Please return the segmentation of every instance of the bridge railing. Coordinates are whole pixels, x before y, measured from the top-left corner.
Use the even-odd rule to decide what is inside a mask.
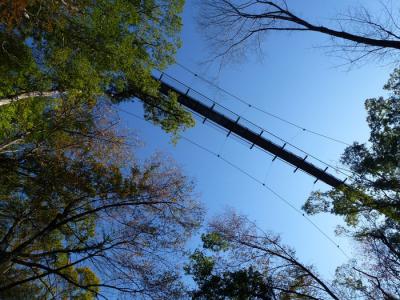
[[[171,76],[165,73],[160,72],[159,75],[154,77],[190,99],[197,101],[240,125],[272,142],[289,151],[295,155],[308,161],[312,164],[321,169],[327,170],[327,167],[336,171],[336,175],[344,175],[338,171],[335,167],[302,150],[294,145],[288,142],[266,129],[241,116],[230,109],[213,100],[202,93],[192,88]],[[251,148],[255,147],[271,156],[271,153],[270,153],[238,135],[230,132],[225,128],[207,119],[195,111],[188,109],[190,111],[195,115],[198,120],[204,123],[209,122],[213,124],[216,127],[220,129],[228,135],[232,135]],[[297,167],[279,158],[273,156],[273,159],[278,159],[292,166],[297,170]]]

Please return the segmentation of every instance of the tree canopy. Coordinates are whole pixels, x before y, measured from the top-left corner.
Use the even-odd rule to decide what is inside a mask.
[[[202,250],[197,249],[191,256],[191,261],[186,267],[187,274],[191,275],[196,284],[196,288],[190,293],[192,299],[233,299],[237,300],[256,299],[270,300],[275,299],[340,299],[339,295],[336,290],[323,280],[313,267],[303,264],[296,256],[294,250],[284,245],[278,236],[271,233],[264,232],[245,217],[234,212],[230,211],[217,217],[209,224],[206,233],[202,236],[203,246]]]
[[[182,110],[173,95],[166,97],[158,93],[158,85],[151,75],[153,68],[162,69],[173,62],[175,53],[180,44],[179,34],[181,26],[180,13],[183,7],[183,0],[132,1],[124,0],[113,1],[3,1],[0,5],[0,40],[2,44],[0,51],[0,104],[33,96],[67,96],[77,94],[90,103],[103,96],[119,101],[128,100],[138,96],[143,100],[146,113],[146,118],[160,124],[168,132],[176,133],[180,129],[192,125],[192,120],[189,114]]]
[[[354,173],[347,188],[332,190],[324,193],[314,192],[305,204],[303,209],[310,214],[327,212],[344,217],[347,222],[351,227],[344,231],[350,234],[361,243],[366,258],[363,267],[369,277],[368,282],[357,283],[359,292],[372,298],[384,295],[399,295],[398,287],[400,283],[399,271],[400,257],[400,163],[400,103],[399,94],[400,70],[396,69],[391,76],[384,88],[390,93],[388,99],[383,97],[367,99],[365,105],[368,114],[367,121],[370,128],[369,142],[361,144],[356,142],[346,149],[342,157],[342,163]]]
[[[175,135],[184,128],[192,125],[192,118],[178,104],[174,95],[167,97],[158,93],[158,85],[151,75],[152,68],[162,69],[170,64],[180,43],[178,36],[181,24],[182,1],[0,1],[0,8],[0,280],[0,299],[91,299],[122,294],[139,299],[171,299],[180,297],[183,291],[180,275],[179,262],[185,242],[199,226],[204,211],[192,192],[193,184],[173,162],[162,156],[156,156],[143,163],[132,154],[137,145],[129,133],[123,133],[113,104],[139,97],[144,102],[145,117]]]
[[[176,167],[156,157],[143,164],[131,157],[132,145],[128,146],[124,137],[118,134],[117,126],[109,104],[99,101],[90,110],[85,102],[72,102],[70,98],[58,101],[47,98],[18,101],[0,108],[0,114],[7,116],[1,129],[3,141],[7,141],[2,147],[0,153],[0,193],[2,198],[0,205],[0,261],[1,275],[0,294],[2,298],[14,299],[15,293],[29,289],[38,298],[64,297],[73,295],[78,299],[90,299],[103,293],[107,288],[141,297],[164,298],[175,297],[182,292],[179,283],[179,272],[168,266],[177,263],[178,251],[182,250],[185,241],[200,224],[202,209],[191,193],[192,184]],[[169,251],[176,251],[173,258]]]

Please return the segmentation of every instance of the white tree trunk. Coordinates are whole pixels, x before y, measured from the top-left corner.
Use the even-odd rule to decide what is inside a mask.
[[[51,91],[49,92],[32,92],[24,93],[14,97],[8,98],[4,98],[0,99],[0,106],[6,105],[11,103],[11,102],[25,99],[35,97],[52,97],[58,94],[60,94],[56,91]]]

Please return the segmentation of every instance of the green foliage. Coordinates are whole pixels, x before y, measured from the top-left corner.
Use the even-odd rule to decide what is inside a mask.
[[[254,299],[270,299],[273,293],[271,288],[266,280],[264,275],[250,267],[233,271],[225,271],[219,272],[214,269],[215,265],[214,257],[206,256],[202,251],[196,250],[190,257],[191,263],[184,268],[187,274],[192,276],[199,288],[191,294],[192,299],[233,299],[237,300]]]
[[[191,292],[190,295],[192,299],[219,299],[223,300],[228,299],[239,300],[262,299],[269,300],[273,298],[275,294],[272,287],[270,280],[266,274],[263,274],[256,270],[251,266],[247,268],[243,268],[231,271],[222,271],[210,270],[206,268],[206,265],[203,265],[205,259],[199,259],[199,257],[192,257],[193,261],[190,267],[186,267],[187,274],[193,276],[194,279],[197,285],[197,289]],[[289,295],[291,293],[286,294],[282,293],[281,299],[292,299]],[[291,289],[296,290],[295,284]],[[299,297],[295,299],[300,299],[303,297]]]
[[[199,204],[191,198],[191,183],[174,167],[169,167],[159,158],[142,165],[133,160],[123,138],[116,130],[112,107],[106,100],[89,106],[79,93],[56,99],[40,98],[19,101],[0,107],[1,121],[0,176],[0,297],[6,299],[10,293],[17,293],[21,288],[32,289],[32,294],[42,299],[52,298],[52,293],[62,298],[83,299],[94,299],[101,291],[104,284],[100,279],[120,278],[112,281],[114,286],[128,293],[135,293],[131,285],[133,281],[140,285],[144,293],[159,297],[173,298],[180,293],[178,275],[167,268],[172,262],[164,262],[160,251],[179,251],[194,229],[199,226],[202,214]],[[109,264],[103,271],[93,268],[97,264]]]
[[[386,218],[400,222],[399,196],[400,190],[400,146],[399,142],[400,138],[400,102],[399,93],[400,70],[395,70],[385,87],[392,95],[387,99],[379,98],[366,100],[365,105],[368,115],[367,121],[371,131],[369,141],[371,145],[355,143],[347,148],[342,157],[342,162],[357,174],[349,186],[323,193],[318,192],[311,195],[304,208],[308,213],[329,212],[344,216],[349,224],[355,225],[360,216],[364,216],[374,211],[378,212]]]
[[[9,32],[2,32],[0,29],[0,40],[2,43],[2,47],[0,51],[0,98],[5,98],[16,93],[18,91],[22,92],[27,91],[43,90],[49,87],[44,78],[44,74],[40,72],[38,64],[35,61],[30,48],[25,44],[23,40],[14,38]]]
[[[212,274],[212,273],[215,263],[213,258],[205,255],[204,253],[197,249],[194,253],[190,255],[190,258],[192,262],[192,264],[188,265],[185,266],[185,272],[188,274],[193,275],[195,280],[200,282]]]
[[[217,232],[209,232],[211,233],[203,234],[201,237],[203,244],[204,249],[209,249],[213,251],[222,251],[227,250],[229,246],[228,242],[224,239],[222,235]]]
[[[367,120],[370,130],[369,143],[360,144],[356,143],[346,148],[341,160],[355,175],[348,184],[337,189],[325,192],[313,192],[303,207],[308,214],[327,212],[338,215],[343,217],[352,230],[347,230],[359,244],[362,250],[362,254],[358,262],[345,265],[338,270],[336,282],[350,294],[347,298],[386,299],[397,299],[399,295],[398,289],[400,279],[400,154],[400,69],[395,69],[384,88],[391,93],[386,99],[381,97],[366,100],[365,105],[368,115]]]
[[[1,132],[1,139],[5,144],[0,152],[0,170],[3,175],[0,180],[0,193],[1,197],[0,208],[2,216],[0,220],[0,230],[2,258],[0,264],[2,269],[3,287],[33,276],[29,269],[23,269],[30,264],[44,264],[49,268],[61,268],[60,273],[72,280],[77,279],[79,271],[72,264],[69,268],[62,268],[71,261],[69,251],[64,252],[60,249],[73,249],[93,238],[95,231],[95,217],[91,216],[68,224],[56,226],[45,231],[51,221],[55,222],[62,208],[68,206],[87,183],[80,177],[79,168],[82,172],[83,164],[73,160],[70,153],[65,152],[65,146],[73,141],[83,143],[83,141],[67,133],[68,130],[77,131],[81,129],[81,122],[90,116],[89,110],[81,108],[75,102],[74,109],[68,108],[72,101],[52,101],[41,98],[15,102],[0,108],[0,113],[5,121],[0,124]],[[46,293],[37,281],[28,281],[25,285],[37,286],[37,290],[43,293],[42,297],[46,299]],[[10,262],[21,258],[25,259],[20,267],[16,266],[11,267]],[[85,121],[87,131],[92,129],[90,118]],[[87,278],[92,283],[97,282],[97,278],[93,276]],[[88,162],[94,160],[93,152],[92,155],[87,154]],[[1,291],[1,295],[9,293],[9,289]],[[12,291],[18,290],[22,285],[17,285]],[[75,236],[76,232],[80,234],[79,239]],[[49,253],[43,257],[39,253]],[[94,293],[87,299],[93,299]]]
[[[210,223],[208,231],[202,235],[203,244],[201,249],[195,250],[190,257],[190,261],[185,268],[186,273],[194,280],[195,288],[189,293],[192,299],[250,300],[263,299],[267,300],[276,299],[315,299],[324,298],[324,292],[329,291],[321,283],[312,268],[301,264],[296,258],[293,251],[280,243],[278,237],[274,237],[263,232],[259,232],[257,228],[244,217],[236,214],[228,213],[218,217]]]
[[[34,101],[21,101],[17,103],[15,102],[8,105],[1,106],[0,109],[1,118],[0,121],[0,141],[6,141],[11,139],[33,131],[34,129],[34,125],[39,123],[41,118],[43,124],[43,117],[42,113],[48,102],[44,99],[39,98]]]
[[[194,121],[191,116],[181,109],[181,105],[179,103],[177,99],[177,94],[172,93],[167,97],[163,96],[165,99],[165,101],[161,103],[157,103],[157,99],[147,97],[147,100],[144,104],[145,114],[145,118],[154,122],[152,123],[159,124],[167,132],[171,133],[175,133],[174,137],[173,142],[177,142],[177,137],[176,133],[181,131],[185,129],[185,127],[191,127],[195,125]]]
[[[140,1],[122,0],[78,1],[68,0],[62,1],[19,0],[0,2],[0,182],[0,299],[26,299],[25,290],[34,299],[95,299],[106,289],[151,299],[174,299],[183,294],[175,260],[179,255],[170,258],[165,252],[179,252],[188,238],[199,225],[202,217],[202,210],[198,202],[191,196],[192,184],[175,166],[169,166],[160,158],[155,158],[146,163],[140,163],[134,160],[125,138],[120,134],[113,106],[121,102],[140,98],[143,102],[146,119],[159,125],[176,139],[180,131],[194,124],[190,114],[182,109],[174,94],[165,96],[159,93],[157,81],[150,74],[155,68],[162,69],[173,63],[175,54],[180,45],[179,33],[182,26],[180,14],[183,8],[183,0],[150,0]]]
[[[4,5],[0,6],[0,40],[2,44],[0,51],[0,99],[9,99],[28,92],[41,92],[56,91],[60,93],[76,94],[89,104],[101,97],[111,97],[117,102],[123,100],[116,95],[124,94],[125,101],[139,95],[143,101],[153,99],[150,104],[167,108],[169,113],[154,109],[149,113],[149,102],[146,106],[146,116],[167,131],[176,134],[180,129],[194,125],[190,115],[178,105],[174,96],[168,97],[162,96],[158,91],[158,83],[150,76],[153,68],[162,69],[174,62],[174,56],[180,44],[179,33],[182,26],[180,14],[183,7],[183,0],[168,1],[164,0],[129,1],[125,0],[112,1],[108,0],[94,1],[54,1],[43,3],[43,1],[30,1],[18,8],[18,18],[7,18],[12,12],[6,11],[13,8]]]

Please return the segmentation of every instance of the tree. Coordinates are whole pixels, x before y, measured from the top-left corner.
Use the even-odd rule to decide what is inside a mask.
[[[235,213],[229,212],[214,219],[209,225],[206,232],[202,237],[203,243],[203,250],[196,250],[191,256],[191,262],[186,267],[186,272],[193,277],[196,287],[191,293],[192,299],[234,299],[238,300],[257,299],[340,299],[339,295],[336,290],[323,280],[313,267],[303,264],[297,259],[293,250],[283,245],[278,236],[264,232],[246,218]]]
[[[0,128],[2,144],[0,152],[0,268],[0,297],[4,299],[27,298],[26,292],[30,291],[29,297],[44,299],[72,297],[76,299],[89,299],[106,294],[110,289],[139,298],[165,299],[178,297],[182,291],[176,265],[181,250],[186,240],[199,225],[202,217],[202,209],[191,193],[192,184],[175,166],[164,162],[160,156],[141,164],[132,158],[124,137],[118,134],[118,127],[111,111],[112,107],[105,99],[90,107],[78,92],[75,99],[70,93],[67,98],[52,99],[45,97],[13,102],[0,108]]]
[[[0,299],[51,299],[58,298],[91,299],[110,293],[122,293],[137,298],[165,299],[178,297],[182,292],[177,264],[179,254],[186,240],[199,225],[203,211],[191,192],[192,184],[177,167],[158,156],[143,164],[132,158],[132,147],[121,133],[111,104],[139,97],[144,103],[145,117],[175,135],[182,129],[193,124],[190,114],[181,109],[174,95],[164,96],[158,92],[158,85],[151,75],[153,68],[162,69],[172,62],[180,43],[178,35],[181,25],[180,13],[183,5],[182,0],[131,1],[127,0],[75,1],[0,1],[0,174]]]
[[[237,54],[245,52],[254,44],[258,47],[266,33],[273,32],[317,32],[338,40],[340,49],[347,55],[351,62],[357,61],[366,57],[374,55],[378,58],[383,58],[390,55],[396,55],[400,47],[400,36],[399,27],[396,21],[397,17],[389,7],[382,3],[383,13],[386,17],[382,20],[362,7],[357,11],[351,12],[347,15],[338,19],[338,29],[314,23],[300,16],[290,9],[288,3],[284,0],[270,1],[252,0],[248,1],[238,0],[208,0],[201,1],[200,24],[218,57],[228,54]]]
[[[178,34],[181,27],[180,13],[183,6],[183,0],[167,1],[163,0],[151,1],[108,0],[94,1],[0,1],[0,43],[0,105],[27,98],[68,96],[77,94],[89,104],[94,102],[101,97],[106,97],[118,102],[138,97],[144,101],[145,117],[162,126],[165,131],[175,134],[181,129],[193,125],[193,121],[189,114],[182,109],[173,94],[167,97],[158,93],[158,82],[151,77],[151,72],[154,68],[163,69],[174,61],[174,55],[180,44]]]
[[[391,76],[384,88],[390,92],[390,96],[386,100],[382,97],[369,99],[365,103],[368,114],[367,120],[371,131],[368,144],[355,143],[347,148],[342,157],[342,161],[354,174],[347,188],[331,190],[327,192],[314,192],[303,207],[306,212],[312,214],[327,212],[344,217],[350,227],[344,230],[361,243],[363,258],[361,266],[355,266],[342,270],[350,270],[354,273],[354,268],[363,270],[363,277],[369,280],[357,281],[358,292],[371,299],[382,297],[388,299],[400,295],[400,231],[400,117],[400,92],[399,88],[400,76],[400,70],[396,69]]]
[[[364,247],[361,256],[337,268],[335,279],[328,281],[323,279],[313,267],[304,264],[295,256],[295,252],[283,244],[278,236],[264,232],[245,217],[229,212],[217,217],[209,225],[206,231],[202,236],[203,248],[195,250],[190,257],[190,263],[185,267],[186,273],[194,279],[195,287],[188,293],[192,299],[230,299],[234,300],[257,299],[357,299],[381,299],[392,300],[399,299],[398,260],[383,244],[364,240],[363,244],[370,248]]]

